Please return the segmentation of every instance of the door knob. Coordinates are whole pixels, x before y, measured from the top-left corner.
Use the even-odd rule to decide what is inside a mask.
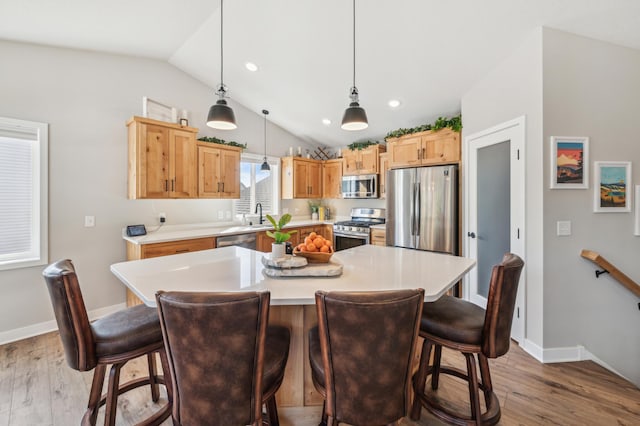
[[[474,239],[476,238],[476,234],[473,232],[469,232],[467,233],[468,237],[474,238]]]

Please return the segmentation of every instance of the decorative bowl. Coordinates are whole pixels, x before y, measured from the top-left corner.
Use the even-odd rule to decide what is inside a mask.
[[[299,251],[296,247],[293,252],[293,256],[298,256],[305,257],[308,263],[328,263],[334,252],[327,253],[319,252],[305,252]]]

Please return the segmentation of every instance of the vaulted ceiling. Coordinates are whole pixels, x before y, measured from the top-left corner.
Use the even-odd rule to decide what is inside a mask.
[[[316,144],[338,146],[365,139],[381,140],[389,130],[432,122],[439,116],[449,116],[459,113],[461,96],[498,63],[506,57],[537,27],[545,26],[640,50],[640,0],[356,0],[356,85],[360,92],[360,100],[368,115],[370,126],[365,131],[349,132],[340,129],[341,117],[349,102],[348,95],[353,76],[353,29],[352,2],[347,0],[228,0],[224,4],[224,81],[233,100],[258,113],[265,108],[270,110],[270,120],[303,139]],[[107,1],[65,0],[0,0],[0,39],[99,51],[165,60],[211,87],[211,100],[215,101],[214,91],[220,80],[220,0],[113,0]],[[247,71],[246,62],[254,62],[260,68],[255,72]],[[392,99],[400,100],[400,107],[390,108],[387,102]],[[322,119],[330,119],[331,125],[322,124]]]

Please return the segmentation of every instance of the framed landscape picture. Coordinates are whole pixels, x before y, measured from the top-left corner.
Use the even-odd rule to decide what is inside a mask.
[[[631,185],[631,162],[594,162],[594,212],[630,212],[633,188]]]
[[[635,188],[635,222],[635,226],[634,235],[639,236],[640,236],[640,201],[639,203],[640,197],[640,185],[636,185]]]
[[[557,137],[551,137],[551,164],[550,189],[587,189],[589,185],[588,167],[589,163],[588,152],[589,137]]]

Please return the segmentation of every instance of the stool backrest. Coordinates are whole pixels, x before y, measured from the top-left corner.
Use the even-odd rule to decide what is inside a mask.
[[[94,340],[75,269],[71,260],[58,260],[43,270],[43,275],[49,292],[62,343],[64,348],[66,361],[71,368],[82,371],[87,371],[93,369],[97,363]]]
[[[411,375],[424,298],[424,289],[372,292],[316,292],[316,307],[318,315],[318,330],[325,372],[326,394],[326,413],[341,422],[357,425],[391,423],[407,415],[410,402]]]
[[[174,391],[173,419],[183,425],[197,424],[242,425],[262,422],[262,383],[264,364],[264,350],[270,298],[269,292],[206,293],[185,292],[158,292],[156,298]]]
[[[511,328],[520,275],[524,265],[523,260],[515,254],[507,253],[500,264],[493,267],[488,295],[483,333],[482,350],[483,354],[489,358],[495,358],[503,355],[509,351]]]

